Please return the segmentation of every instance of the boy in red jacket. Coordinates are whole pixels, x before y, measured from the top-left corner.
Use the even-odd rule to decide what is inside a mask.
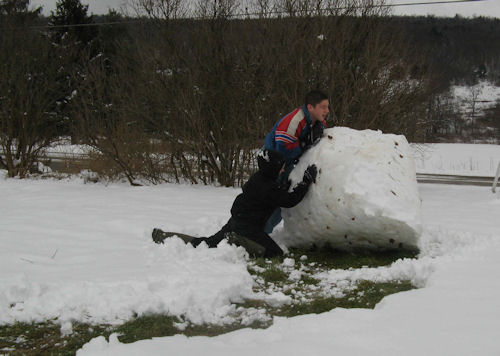
[[[267,135],[265,139],[265,148],[283,153],[286,161],[285,170],[279,177],[280,181],[287,181],[289,174],[293,168],[296,161],[301,155],[322,137],[323,131],[326,127],[326,118],[329,112],[329,101],[327,95],[321,91],[317,90],[313,90],[306,94],[304,105],[294,110],[278,121]],[[265,227],[264,231],[269,234],[273,231],[274,227],[281,221],[281,209],[278,207],[270,217]]]

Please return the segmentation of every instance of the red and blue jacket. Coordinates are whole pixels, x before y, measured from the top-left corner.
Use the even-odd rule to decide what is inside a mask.
[[[267,135],[265,139],[265,148],[282,153],[285,157],[287,166],[291,165],[295,159],[301,156],[303,152],[300,143],[305,141],[308,135],[311,134],[311,125],[312,121],[307,107],[304,105],[287,114],[275,124],[272,130]],[[320,121],[324,128],[326,128],[326,122]]]

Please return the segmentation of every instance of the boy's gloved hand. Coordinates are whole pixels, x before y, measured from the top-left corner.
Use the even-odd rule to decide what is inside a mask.
[[[308,166],[304,173],[303,180],[303,182],[309,185],[310,184],[316,181],[317,172],[317,168],[315,164]]]

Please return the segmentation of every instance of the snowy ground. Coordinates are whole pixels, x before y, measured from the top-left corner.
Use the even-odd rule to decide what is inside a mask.
[[[421,192],[424,203],[424,220],[427,224],[424,246],[425,250],[420,260],[428,262],[415,263],[412,272],[423,279],[423,288],[386,297],[374,310],[364,309],[337,309],[318,315],[306,315],[293,318],[275,318],[274,323],[268,330],[245,329],[212,338],[206,337],[188,338],[182,335],[140,341],[133,344],[120,344],[113,336],[108,344],[103,338],[95,339],[80,350],[79,355],[136,355],[140,354],[157,355],[167,354],[182,355],[301,355],[305,354],[324,355],[338,354],[343,355],[496,355],[500,354],[500,347],[497,340],[500,327],[500,280],[497,276],[500,265],[500,227],[497,219],[500,214],[500,200],[485,188],[430,185],[421,185]]]
[[[168,184],[152,187],[133,187],[123,184],[85,184],[79,179],[69,181],[0,179],[0,242],[0,323],[58,318],[63,330],[71,332],[71,320],[120,323],[133,315],[154,312],[181,315],[193,322],[228,322],[235,310],[231,303],[252,296],[253,279],[247,272],[244,251],[226,245],[219,249],[190,248],[175,239],[163,246],[153,245],[149,236],[153,226],[203,236],[216,232],[229,217],[229,208],[239,189]],[[289,318],[275,318],[272,326],[265,330],[245,329],[212,338],[174,336],[121,345],[113,336],[108,344],[103,338],[95,339],[81,349],[78,355],[163,355],[216,355],[297,355],[301,354],[329,355],[333,352],[343,355],[381,354],[386,355],[499,355],[500,349],[497,339],[500,328],[500,280],[496,277],[500,266],[500,197],[494,195],[488,187],[472,187],[420,184],[419,189],[423,204],[424,233],[421,242],[422,255],[416,260],[401,260],[388,267],[326,273],[322,278],[325,284],[335,285],[337,281],[409,279],[422,288],[386,297],[374,310],[356,309],[336,309],[326,313]],[[283,296],[271,293],[264,297],[279,303]],[[260,315],[246,315],[248,322]]]

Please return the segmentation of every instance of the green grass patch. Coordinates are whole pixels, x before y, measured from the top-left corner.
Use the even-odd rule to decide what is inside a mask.
[[[120,335],[118,338],[120,342],[129,343],[144,339],[150,339],[154,337],[169,336],[179,333],[179,329],[175,327],[175,323],[179,322],[178,318],[166,315],[151,315],[147,316],[141,316],[128,321],[117,328],[116,330]]]
[[[263,268],[270,268],[271,266],[275,266],[281,264],[283,261],[283,257],[266,258],[260,257],[253,260],[252,263],[257,266]]]
[[[182,322],[179,318],[167,315],[146,315],[132,319],[113,330],[119,334],[118,340],[123,343],[131,343],[139,340],[150,339],[156,337],[171,336],[177,334],[183,334],[187,336],[214,336],[234,331],[246,327],[250,327],[257,328],[266,327],[266,325],[257,323],[250,325],[243,325],[240,323],[235,323],[223,325],[209,324],[197,325],[188,323],[184,323],[184,327],[175,326]]]
[[[43,323],[16,323],[12,325],[0,325],[0,354],[13,355],[75,355],[76,351],[93,338],[102,335],[107,337],[110,333],[109,326],[105,325],[96,326],[85,324],[73,324],[73,333],[69,335],[61,335],[60,326],[52,322],[48,321]]]
[[[350,292],[342,298],[326,297],[319,297],[314,299],[307,303],[301,303],[286,305],[274,311],[273,315],[290,317],[307,314],[317,314],[329,311],[338,307],[345,308],[374,308],[376,304],[380,302],[385,296],[396,293],[415,289],[409,281],[389,283],[378,283],[366,281],[362,281],[355,290]]]
[[[311,250],[297,249],[289,249],[290,255],[297,259],[305,255],[307,258],[306,263],[313,263],[325,269],[343,269],[367,267],[376,267],[389,265],[396,260],[406,258],[416,258],[419,251],[409,250],[377,251],[364,250],[342,251],[332,249],[327,246],[322,248],[315,248]]]
[[[42,355],[60,355],[65,356],[75,355],[76,351],[92,339],[99,336],[104,336],[107,340],[112,333],[118,333],[118,340],[123,343],[131,343],[139,340],[150,339],[156,337],[171,336],[177,334],[184,334],[188,336],[214,336],[237,330],[245,327],[262,328],[268,327],[270,323],[256,323],[249,325],[238,323],[223,325],[214,325],[208,324],[200,325],[188,324],[183,330],[175,326],[179,319],[168,315],[147,315],[134,318],[117,327],[106,325],[99,326],[84,324],[73,324],[73,334],[63,336],[60,331],[60,325],[53,322],[35,323],[18,323],[11,325],[0,325],[0,355],[25,355],[29,356]]]
[[[271,266],[271,267],[267,269],[262,273],[260,274],[266,283],[274,283],[285,282],[288,278],[288,274],[286,273],[282,270],[275,266]]]
[[[305,285],[317,285],[320,281],[320,280],[315,278],[308,275],[302,275],[301,278],[302,283]]]

